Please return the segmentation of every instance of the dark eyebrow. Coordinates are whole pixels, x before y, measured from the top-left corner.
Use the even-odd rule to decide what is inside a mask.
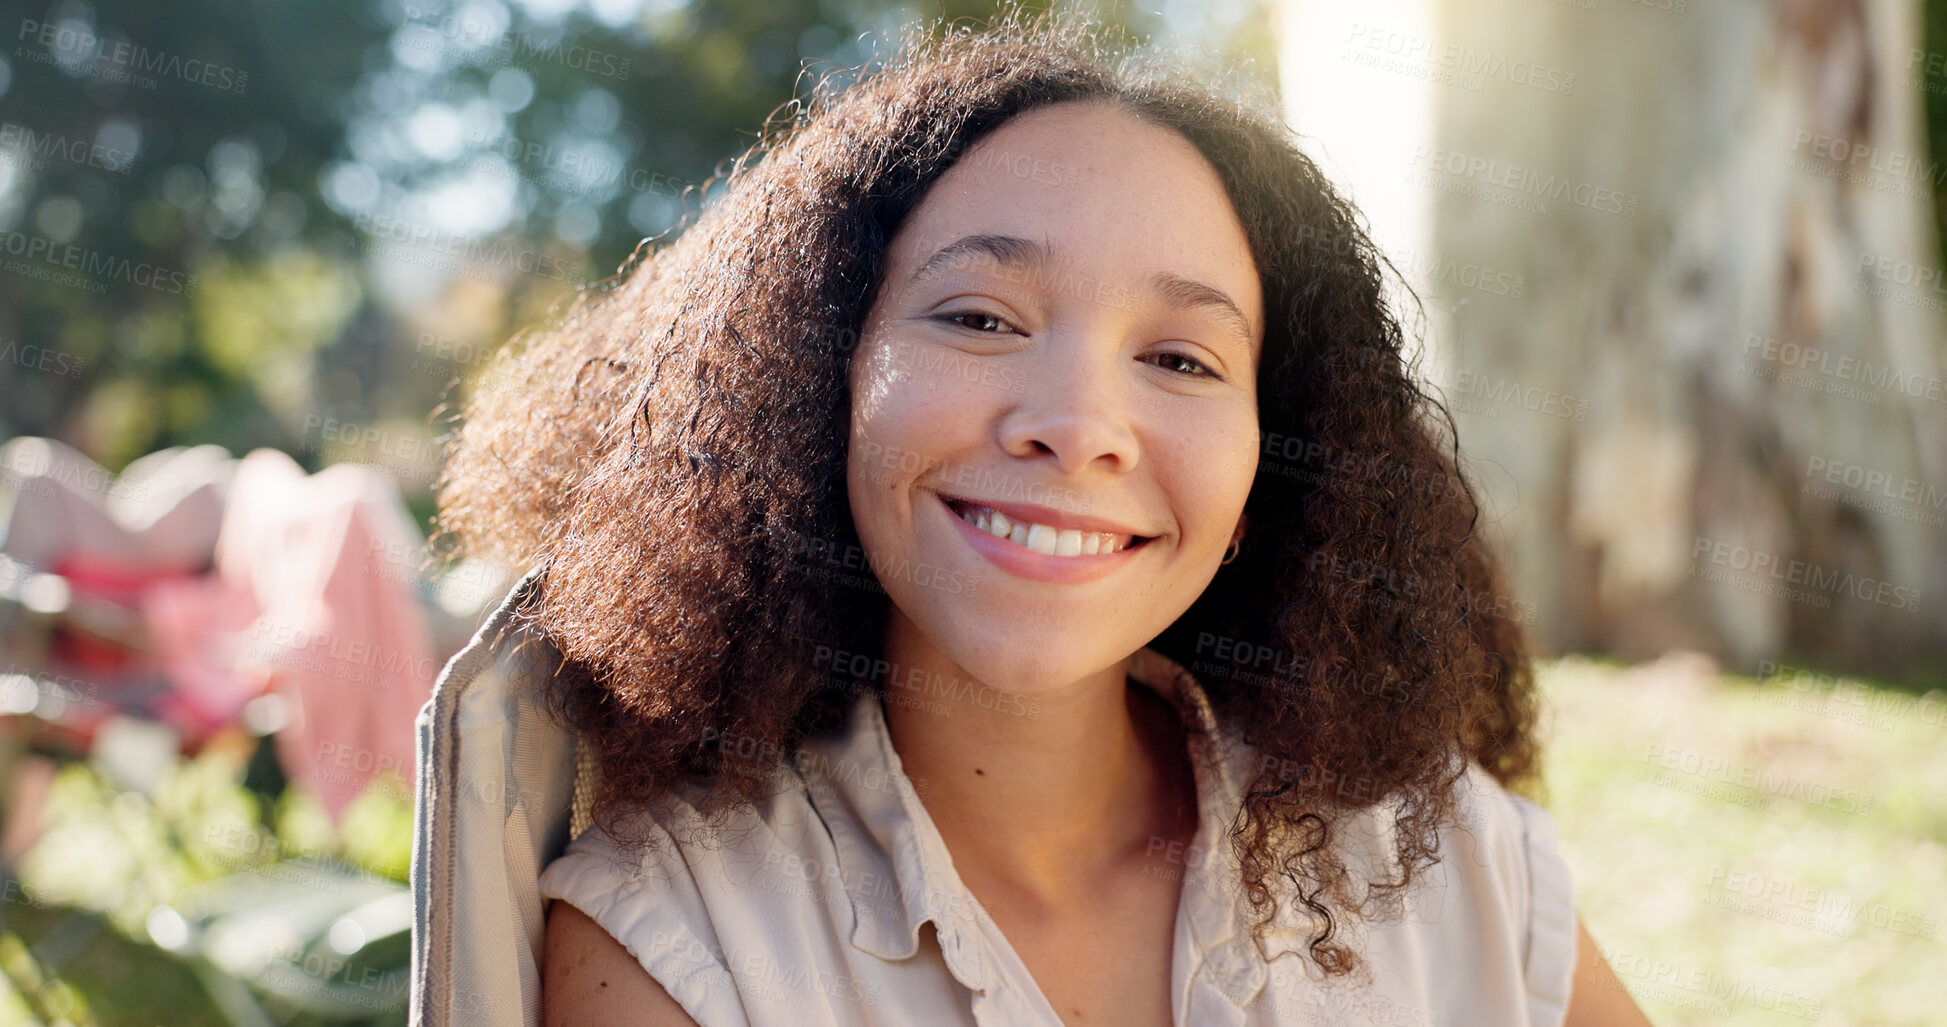
[[[994,234],[977,234],[963,237],[943,247],[926,260],[913,274],[911,281],[917,281],[932,276],[956,261],[972,256],[984,256],[1004,266],[1043,265],[1050,261],[1050,248],[1044,243],[1039,243],[1018,237]]]
[[[1175,308],[1214,307],[1219,318],[1234,327],[1246,342],[1250,342],[1254,334],[1249,320],[1238,305],[1225,293],[1209,285],[1168,272],[1157,272],[1151,276],[1150,282],[1167,303]]]
[[[994,234],[976,234],[963,237],[943,247],[921,264],[911,277],[914,282],[936,275],[956,262],[979,256],[1005,267],[1044,266],[1053,260],[1049,244],[1013,236]],[[1178,309],[1213,307],[1220,319],[1235,329],[1245,342],[1255,337],[1250,322],[1239,306],[1225,293],[1210,285],[1169,272],[1155,272],[1149,279],[1151,285],[1169,306]]]

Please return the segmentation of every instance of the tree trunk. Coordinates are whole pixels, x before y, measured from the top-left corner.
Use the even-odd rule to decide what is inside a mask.
[[[1425,376],[1443,390],[1521,599],[1539,604],[1538,636],[1546,648],[1649,658],[1675,646],[1707,651],[1746,672],[1806,663],[1863,673],[1906,674],[1947,660],[1947,295],[1933,229],[1932,188],[1945,172],[1926,159],[1916,3],[1812,0],[1782,2],[1451,0],[1295,3],[1284,12],[1283,77],[1294,126],[1337,156],[1356,195],[1408,184],[1431,200],[1419,226],[1409,204],[1369,213],[1389,248],[1425,245],[1397,263],[1427,302],[1432,332]],[[1393,97],[1402,116],[1333,124],[1330,96]],[[1430,137],[1405,164],[1381,159],[1421,109],[1430,109]]]

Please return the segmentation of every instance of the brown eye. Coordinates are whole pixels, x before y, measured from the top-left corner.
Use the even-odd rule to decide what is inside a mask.
[[[1156,355],[1157,357],[1176,360],[1198,369],[1200,373],[1188,373],[1187,377],[1206,377],[1221,380],[1221,376],[1219,376],[1204,363],[1188,355],[1174,352],[1163,352]]]
[[[997,333],[979,325],[990,323],[997,327],[1012,327],[1008,322],[996,316],[980,312],[966,311],[942,316],[941,320],[978,332],[989,334]],[[974,323],[968,323],[964,319],[973,319]]]

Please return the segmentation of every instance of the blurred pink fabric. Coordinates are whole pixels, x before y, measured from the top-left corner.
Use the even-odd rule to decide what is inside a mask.
[[[311,476],[280,450],[259,449],[245,456],[236,468],[214,546],[214,572],[205,577],[157,582],[143,594],[142,607],[156,653],[176,687],[167,701],[169,719],[204,731],[235,720],[252,697],[268,692],[282,697],[285,720],[277,735],[278,757],[288,779],[318,796],[335,821],[377,773],[392,769],[404,780],[400,796],[409,798],[414,771],[414,717],[430,695],[437,668],[429,626],[415,592],[422,542],[391,479],[370,467],[340,463]]]
[[[218,579],[255,601],[256,615],[241,635],[234,665],[247,677],[260,677],[287,700],[288,722],[277,737],[280,761],[289,779],[306,783],[336,819],[376,774],[393,770],[405,781],[400,797],[410,802],[414,770],[415,717],[430,695],[438,669],[427,619],[415,592],[423,544],[390,477],[367,466],[340,463],[310,476],[281,451],[260,448],[244,457],[237,471],[215,554]],[[236,622],[232,598],[218,598],[204,608],[218,628]]]
[[[239,462],[220,446],[171,447],[136,459],[117,477],[65,443],[41,437],[17,437],[0,446],[0,490],[12,495],[0,538],[0,551],[34,568],[62,573],[76,587],[112,597],[127,597],[151,579],[200,572],[209,566],[231,478]]]
[[[166,631],[170,619],[154,624],[143,617],[139,606],[151,590],[193,587],[211,565],[231,479],[239,462],[221,446],[171,447],[136,459],[118,476],[59,440],[26,436],[0,444],[0,552],[13,560],[12,573],[46,571],[62,577],[71,591],[62,614],[81,629],[54,638],[43,669],[58,679],[86,682],[88,700],[64,705],[58,721],[87,745],[100,725],[122,710],[162,717],[194,740],[232,719],[249,694],[231,701],[215,698],[234,691],[232,672],[201,676],[193,689],[180,689],[160,671],[151,642],[158,627]]]
[[[316,793],[336,821],[374,776],[389,769],[404,779],[397,796],[410,803],[415,769],[415,720],[440,670],[430,623],[416,593],[423,543],[390,476],[368,466],[339,463],[311,476],[280,450],[258,449],[239,460],[215,445],[172,449],[142,457],[117,477],[58,440],[21,437],[0,448],[1,485],[13,495],[0,550],[31,567],[61,573],[78,590],[139,609],[144,638],[130,641],[135,659],[161,667],[172,686],[150,711],[196,740],[238,719],[247,702],[269,691],[285,699],[277,753],[288,778]]]

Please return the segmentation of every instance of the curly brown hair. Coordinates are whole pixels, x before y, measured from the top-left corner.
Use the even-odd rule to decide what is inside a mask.
[[[1231,832],[1259,943],[1281,909],[1273,883],[1288,882],[1313,925],[1307,950],[1323,971],[1344,974],[1361,962],[1334,934],[1334,910],[1371,908],[1437,860],[1438,828],[1455,820],[1457,782],[1470,758],[1512,790],[1538,789],[1535,699],[1526,638],[1499,598],[1504,595],[1447,408],[1417,385],[1383,286],[1398,274],[1372,244],[1359,216],[1301,151],[1273,105],[1233,86],[1201,84],[1171,59],[1079,20],[1009,11],[981,32],[953,24],[910,28],[896,57],[841,90],[814,88],[785,106],[676,238],[647,240],[603,291],[580,295],[554,326],[515,337],[465,407],[441,483],[439,530],[444,547],[515,566],[546,565],[524,623],[561,652],[547,707],[600,755],[595,821],[617,842],[640,848],[621,814],[689,782],[708,782],[698,807],[717,818],[759,797],[803,739],[837,725],[848,696],[813,659],[820,652],[878,653],[888,598],[868,577],[833,571],[869,567],[847,504],[848,366],[899,225],[960,154],[1017,113],[1070,100],[1107,102],[1181,134],[1218,170],[1261,273],[1266,323],[1257,387],[1263,453],[1246,507],[1245,559],[1222,566],[1204,594],[1150,646],[1197,673],[1214,705],[1263,754]],[[1385,804],[1398,831],[1397,873],[1354,900],[1348,863],[1331,843],[1340,818]]]

